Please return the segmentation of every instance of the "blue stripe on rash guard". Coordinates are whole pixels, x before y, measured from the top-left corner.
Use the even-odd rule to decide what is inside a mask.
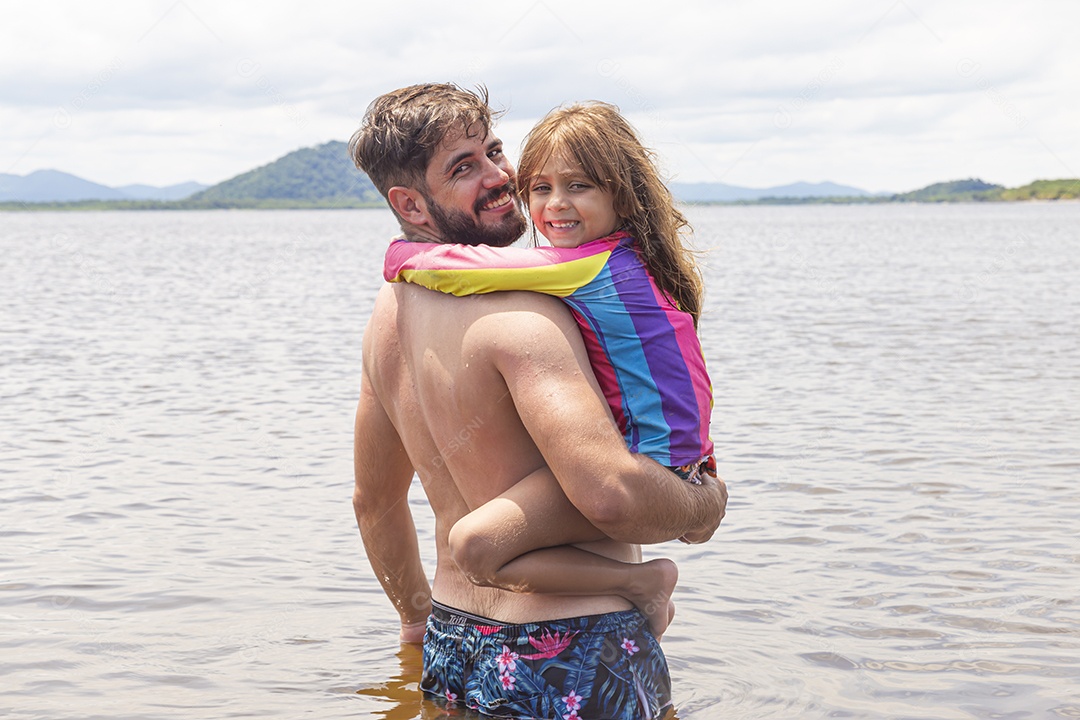
[[[611,278],[612,268],[608,265],[589,283],[567,297],[565,301],[587,320],[607,356],[618,360],[613,365],[623,401],[623,411],[627,421],[627,430],[633,434],[625,439],[631,451],[647,455],[661,464],[670,465],[670,442],[671,430],[666,423],[661,393],[652,374],[636,325]],[[602,330],[594,315],[597,310],[603,313]]]

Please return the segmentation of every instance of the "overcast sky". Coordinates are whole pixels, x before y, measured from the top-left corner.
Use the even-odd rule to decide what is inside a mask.
[[[468,86],[483,82],[506,115],[498,130],[514,160],[525,131],[550,108],[565,102],[592,98],[617,103],[658,153],[669,176],[681,182],[717,182],[756,187],[829,180],[874,191],[906,191],[937,181],[974,177],[1014,187],[1038,179],[1080,177],[1080,3],[1075,0],[789,0],[649,2],[643,6],[582,0],[526,2],[212,2],[208,0],[149,0],[92,3],[18,0],[4,3],[0,37],[0,172],[19,174],[52,167],[107,185],[219,182],[298,148],[349,138],[369,102],[381,92],[417,82],[451,81]]]

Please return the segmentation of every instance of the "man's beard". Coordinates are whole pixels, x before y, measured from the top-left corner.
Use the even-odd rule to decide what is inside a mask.
[[[429,214],[443,238],[444,242],[471,245],[487,245],[499,247],[508,246],[518,239],[525,231],[527,224],[524,216],[517,205],[516,191],[512,182],[488,193],[476,202],[472,216],[463,211],[442,208],[427,192],[423,192]],[[508,193],[511,197],[515,206],[512,211],[501,217],[498,222],[491,224],[481,224],[478,219],[484,205]]]

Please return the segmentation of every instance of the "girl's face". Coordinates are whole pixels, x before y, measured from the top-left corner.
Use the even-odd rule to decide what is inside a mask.
[[[556,155],[549,159],[537,177],[533,178],[528,189],[530,217],[539,231],[556,247],[572,248],[613,233],[620,224],[614,209],[612,194],[589,180],[577,163],[563,156]]]

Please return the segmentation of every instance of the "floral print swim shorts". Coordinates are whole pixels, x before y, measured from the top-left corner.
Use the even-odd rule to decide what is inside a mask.
[[[465,707],[493,717],[571,720],[657,720],[671,709],[671,683],[666,659],[644,616],[637,610],[512,625],[498,622],[434,603],[423,645],[424,666],[421,690],[450,706]]]
[[[708,475],[715,479],[717,476],[717,467],[714,455],[710,455],[700,460],[683,466],[672,466],[667,468],[683,480],[692,484],[702,485],[702,475]]]

